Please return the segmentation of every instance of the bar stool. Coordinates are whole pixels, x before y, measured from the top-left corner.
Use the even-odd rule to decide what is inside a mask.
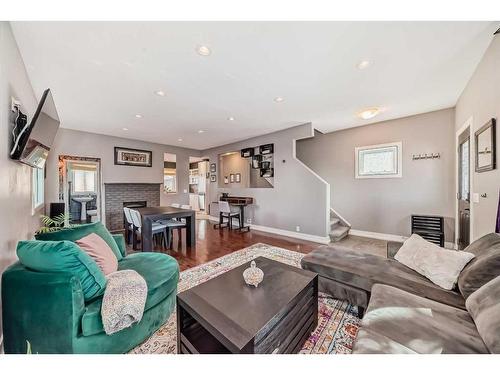
[[[239,223],[239,227],[240,229],[242,225],[241,220],[241,216],[239,212],[233,212],[231,211],[229,203],[226,201],[220,201],[218,202],[219,206],[219,224],[215,224],[213,228],[221,228],[225,226],[224,223],[224,218],[228,219],[227,225],[231,231],[233,229],[232,222],[232,218],[237,218]]]

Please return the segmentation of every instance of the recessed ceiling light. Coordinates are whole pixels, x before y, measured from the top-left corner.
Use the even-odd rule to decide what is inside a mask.
[[[199,131],[198,129],[198,133],[200,133],[200,134],[205,132],[205,131],[200,129]]]
[[[372,107],[374,108],[368,108],[358,112],[357,116],[362,119],[367,120],[373,118],[378,115],[381,111],[381,109],[377,107]]]
[[[134,116],[138,119],[141,119],[143,116],[141,114],[137,114]]]
[[[184,140],[182,138],[178,138],[178,142],[182,142]]]
[[[233,121],[236,119],[233,117],[228,117],[227,120],[229,121]]]
[[[129,129],[125,127],[123,128],[121,129],[125,131],[126,131],[130,130]]]
[[[280,103],[278,102],[283,102],[284,100],[284,98],[279,96],[277,97],[276,98],[275,96],[274,101]]]
[[[200,45],[202,46],[198,46],[196,50],[199,55],[204,56],[209,56],[211,53],[211,51],[209,47],[204,45]]]
[[[155,90],[155,94],[159,96],[164,97],[166,94],[164,91],[160,90],[156,91]]]
[[[364,60],[360,61],[357,65],[357,68],[361,70],[363,70],[367,68],[371,65],[371,62],[368,60]]]

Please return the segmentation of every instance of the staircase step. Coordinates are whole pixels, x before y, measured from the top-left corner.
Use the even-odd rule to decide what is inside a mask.
[[[330,221],[330,225],[333,226],[334,226],[340,223],[340,219],[338,218],[331,218]]]
[[[340,241],[342,239],[347,236],[350,228],[346,226],[343,226],[339,225],[330,231],[329,235],[331,240],[334,242]]]

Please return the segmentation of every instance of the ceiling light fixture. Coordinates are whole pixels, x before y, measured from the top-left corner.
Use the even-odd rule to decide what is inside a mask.
[[[360,61],[357,65],[357,67],[359,70],[363,70],[367,68],[371,65],[371,62],[368,60],[364,60]]]
[[[166,94],[164,91],[160,90],[156,91],[155,90],[155,94],[159,96],[164,97]]]
[[[199,135],[200,134],[205,132],[205,131],[200,129],[201,130],[198,130]]]
[[[200,45],[202,46],[198,46],[196,50],[199,55],[204,56],[208,56],[212,53],[211,52],[210,48],[204,45]]]
[[[375,117],[376,116],[381,112],[381,109],[377,107],[371,107],[373,108],[368,108],[358,112],[357,116],[360,118],[364,120],[368,120]]]
[[[137,114],[134,116],[138,119],[141,119],[143,116],[141,114]]]
[[[125,127],[121,129],[124,131],[128,131],[129,129]]]
[[[274,100],[275,102],[279,103],[284,101],[284,98],[279,96],[277,97],[275,97]]]
[[[228,117],[227,121],[228,120],[229,121],[233,121],[236,119],[233,117]]]
[[[182,138],[178,138],[178,142],[182,142],[184,140]]]

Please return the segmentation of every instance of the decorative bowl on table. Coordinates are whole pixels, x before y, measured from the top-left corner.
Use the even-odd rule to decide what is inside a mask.
[[[247,284],[256,287],[262,282],[264,276],[264,272],[259,268],[256,265],[255,261],[252,261],[249,268],[245,269],[243,273],[243,277],[246,283]]]

